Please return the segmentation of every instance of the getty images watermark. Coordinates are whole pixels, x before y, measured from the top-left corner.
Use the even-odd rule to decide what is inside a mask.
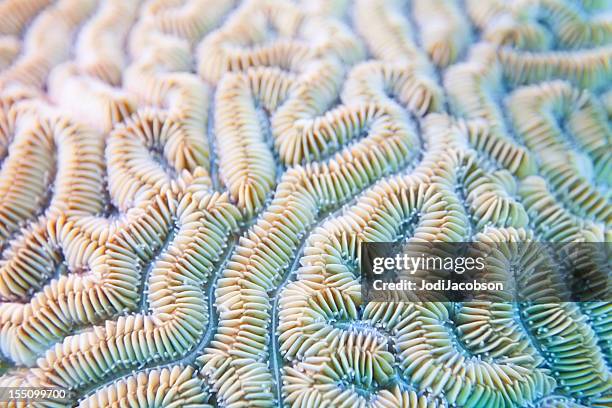
[[[491,242],[435,243],[408,242],[404,243],[363,243],[360,252],[362,295],[366,301],[400,302],[413,301],[488,301],[497,302],[514,301],[523,302],[610,301],[611,279],[611,243],[564,243],[524,242]]]

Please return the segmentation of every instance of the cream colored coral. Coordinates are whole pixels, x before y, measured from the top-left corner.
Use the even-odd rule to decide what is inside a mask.
[[[610,307],[598,297],[606,290],[606,276],[590,271],[583,281],[604,288],[583,303],[560,302],[555,291],[565,280],[534,244],[518,252],[517,241],[599,242],[612,240],[610,121],[612,94],[609,90],[611,47],[609,11],[604,1],[405,0],[311,1],[253,0],[6,0],[0,4],[0,332],[1,386],[62,387],[74,392],[69,401],[46,400],[42,405],[119,406],[323,407],[572,406],[608,407],[611,395]],[[401,240],[415,243],[475,241],[499,246],[486,261],[493,276],[525,276],[517,290],[529,290],[545,303],[471,301],[462,303],[367,302],[360,289],[360,243]],[[584,268],[602,263],[602,255],[584,250],[576,257]],[[423,280],[422,270],[410,279]]]

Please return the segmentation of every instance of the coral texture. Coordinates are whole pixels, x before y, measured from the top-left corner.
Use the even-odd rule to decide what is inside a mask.
[[[71,391],[69,402],[50,399],[30,403],[42,407],[402,407],[612,407],[612,304],[601,300],[571,303],[555,299],[556,271],[547,263],[536,264],[512,242],[612,242],[612,2],[601,0],[5,0],[0,3],[0,387],[59,387]],[[495,268],[537,269],[539,304],[512,302],[367,302],[362,298],[359,249],[362,242],[493,242],[504,248],[488,261]],[[28,406],[25,401],[4,402],[0,406]]]

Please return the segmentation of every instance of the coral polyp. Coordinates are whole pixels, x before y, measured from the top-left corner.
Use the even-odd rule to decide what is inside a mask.
[[[584,250],[572,258],[587,273],[570,302],[559,294],[568,279],[541,245],[591,244],[612,242],[612,5],[607,1],[398,0],[6,0],[0,4],[0,406],[165,407],[469,407],[610,407],[612,403],[612,319],[609,256]],[[496,292],[494,302],[484,294],[464,301],[373,301],[364,295],[362,246],[376,241],[410,244],[465,243],[494,246],[484,262],[492,276],[518,278],[514,292],[531,296],[527,302]],[[41,389],[66,391],[35,399],[9,398],[6,390]],[[589,267],[606,264],[603,275]]]

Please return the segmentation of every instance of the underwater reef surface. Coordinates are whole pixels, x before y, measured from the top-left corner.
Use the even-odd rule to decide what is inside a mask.
[[[71,392],[69,398],[2,402],[1,406],[164,407],[612,407],[612,305],[605,299],[564,303],[545,290],[555,270],[528,288],[547,300],[534,304],[523,302],[364,302],[360,288],[359,246],[361,242],[426,241],[468,242],[612,242],[612,2],[604,0],[355,0],[190,0],[3,0],[0,11],[0,387],[58,387]],[[530,268],[529,258],[509,247],[499,258],[499,268]]]

